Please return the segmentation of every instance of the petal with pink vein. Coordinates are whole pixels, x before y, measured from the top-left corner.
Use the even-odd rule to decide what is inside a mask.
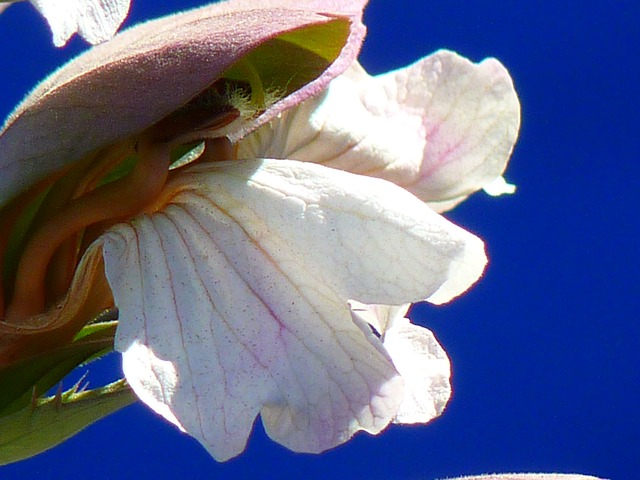
[[[429,297],[442,301],[463,292],[479,277],[486,262],[482,241],[440,217],[410,193],[386,181],[354,175],[313,164],[278,159],[196,165],[175,178],[167,188],[168,204],[160,211],[114,227],[100,241],[104,242],[105,269],[121,319],[115,347],[123,353],[125,375],[140,398],[156,411],[195,437],[220,461],[242,452],[256,415],[260,414],[268,435],[294,451],[319,452],[343,443],[359,430],[378,433],[395,417],[403,396],[402,382],[381,343],[373,334],[352,321],[347,301],[352,298],[371,303],[405,303]]]
[[[407,67],[372,78],[356,63],[344,74],[332,81],[325,94],[309,100],[256,132],[240,143],[240,155],[245,158],[260,157],[295,159],[314,162],[351,172],[384,178],[408,189],[440,212],[449,209],[474,192],[486,186],[492,194],[511,193],[513,188],[499,180],[505,169],[518,134],[520,119],[519,102],[508,72],[496,59],[487,59],[477,65],[450,51],[439,51]]]

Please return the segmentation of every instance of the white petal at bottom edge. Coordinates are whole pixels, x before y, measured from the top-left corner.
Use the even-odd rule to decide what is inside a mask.
[[[440,415],[443,411],[451,395],[450,374],[450,363],[445,351],[440,345],[431,331],[423,327],[412,324],[407,318],[399,318],[391,329],[386,332],[383,343],[405,384],[403,400],[394,420],[395,423],[425,423]]]
[[[396,368],[402,377],[405,385],[402,402],[393,423],[409,424],[414,423],[426,423],[442,413],[451,395],[450,372],[450,363],[446,353],[440,345],[431,331],[423,327],[412,324],[406,316],[409,304],[400,306],[382,305],[367,305],[359,302],[351,301],[349,303],[354,320],[368,323],[379,333],[384,345]]]

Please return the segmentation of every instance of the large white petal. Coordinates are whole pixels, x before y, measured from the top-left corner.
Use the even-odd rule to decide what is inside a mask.
[[[109,40],[116,32],[128,14],[130,4],[130,0],[31,0],[31,2],[47,20],[52,31],[54,44],[58,47],[64,46],[73,34],[77,32],[89,43],[96,44]]]
[[[400,303],[430,296],[457,295],[480,276],[485,260],[481,241],[438,216],[412,195],[388,182],[356,176],[311,164],[269,160],[199,165],[178,176],[168,187],[169,203],[163,210],[116,227],[103,237],[106,274],[121,316],[115,347],[124,354],[125,375],[140,398],[162,415],[197,438],[220,461],[241,453],[256,415],[260,413],[268,435],[295,451],[318,452],[344,442],[359,429],[377,433],[395,416],[403,395],[402,383],[380,342],[367,330],[352,322],[346,300],[355,298],[372,303]]]
[[[106,271],[122,316],[115,347],[123,353],[123,369],[130,384],[145,403],[200,441],[217,460],[225,460],[242,452],[256,416],[260,413],[269,436],[295,451],[319,452],[344,442],[360,428],[375,434],[384,428],[397,410],[402,390],[402,382],[381,349],[349,321],[337,299],[326,293],[298,292],[304,287],[286,279],[274,264],[244,238],[243,230],[222,214],[212,216],[202,210],[207,205],[170,206],[164,214],[140,219],[131,227],[119,227],[105,243]],[[222,251],[226,242],[238,243],[246,257],[234,258],[233,253]]]
[[[395,423],[425,423],[440,415],[444,409],[451,395],[450,373],[450,363],[446,353],[430,330],[412,323],[405,316],[410,305],[395,306],[385,305],[367,305],[351,300],[350,305],[353,317],[370,324],[379,334],[384,346],[401,376],[405,384],[403,400],[394,420]]]
[[[244,158],[266,157],[295,159],[319,163],[347,171],[384,178],[408,189],[439,211],[451,208],[472,193],[489,185],[504,172],[518,133],[520,118],[519,102],[508,72],[497,60],[489,58],[477,65],[450,51],[439,51],[403,69],[371,78],[357,63],[345,74],[333,80],[325,93],[302,104],[240,142],[240,156]],[[492,193],[511,193],[514,187],[504,184],[499,192],[494,182]]]
[[[444,303],[466,291],[480,276],[486,262],[483,241],[430,210],[413,195],[389,182],[307,163],[285,160],[251,160],[198,166],[182,174],[167,188],[204,192],[217,204],[227,201],[244,227],[256,229],[252,237],[263,237],[266,231],[285,239],[270,255],[290,263],[289,252],[295,252],[296,261],[306,263],[318,282],[333,283],[346,298],[368,303],[399,304],[427,299],[433,303]],[[369,270],[358,273],[363,266],[376,262],[378,275],[373,277]],[[360,277],[355,284],[353,277]]]

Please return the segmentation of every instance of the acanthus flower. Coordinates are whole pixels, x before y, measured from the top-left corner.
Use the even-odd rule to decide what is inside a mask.
[[[443,304],[466,290],[481,276],[486,260],[482,241],[440,216],[422,199],[402,187],[404,180],[385,176],[397,159],[392,135],[384,147],[355,148],[348,126],[320,128],[310,139],[319,139],[327,158],[302,154],[274,141],[263,142],[265,132],[302,137],[305,145],[316,113],[329,105],[326,86],[351,65],[349,73],[333,82],[351,79],[359,67],[354,63],[364,32],[360,19],[364,2],[308,2],[303,6],[281,0],[259,9],[244,1],[222,3],[132,29],[79,58],[43,82],[14,112],[0,133],[1,213],[25,245],[11,248],[7,233],[0,241],[6,262],[16,264],[5,269],[6,321],[0,324],[0,367],[10,365],[65,342],[104,308],[116,308],[120,317],[114,347],[122,353],[125,376],[138,397],[159,414],[200,441],[218,461],[241,453],[258,414],[271,438],[295,451],[319,452],[343,443],[359,430],[377,434],[391,422],[426,422],[441,412],[448,397],[446,357],[427,334],[390,307],[371,305],[404,305],[426,299]],[[177,153],[194,148],[194,141],[205,146],[191,165],[176,163]],[[489,174],[500,177],[512,146],[506,140]],[[433,355],[439,363],[433,377],[406,367],[414,360],[425,366]],[[346,144],[360,160],[331,165]],[[34,207],[37,212],[25,234],[17,220]],[[472,193],[450,178],[453,201]],[[424,190],[428,175],[419,174],[408,181]],[[379,169],[358,170],[373,158]],[[420,141],[427,153],[435,133]],[[475,190],[485,183],[487,175],[471,181]],[[381,106],[367,100],[366,108],[376,112]],[[376,119],[399,133],[404,128]],[[469,153],[477,143],[458,150]],[[414,129],[424,136],[424,123]],[[425,117],[420,111],[409,123]]]

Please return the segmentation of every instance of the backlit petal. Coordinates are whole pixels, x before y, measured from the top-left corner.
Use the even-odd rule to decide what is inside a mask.
[[[31,2],[47,20],[52,31],[54,44],[58,47],[64,46],[73,34],[77,32],[89,43],[96,44],[109,40],[116,32],[124,20],[129,10],[130,0],[31,0]]]
[[[241,143],[240,156],[248,158],[258,156],[296,159],[315,162],[347,171],[384,178],[408,189],[440,212],[451,208],[472,193],[488,185],[504,172],[518,133],[520,118],[519,103],[511,80],[505,68],[495,59],[487,59],[477,65],[452,52],[440,51],[406,68],[375,77],[369,76],[357,63],[345,74],[332,81],[325,94],[312,99],[264,127]]]
[[[347,267],[352,271],[366,259],[377,259],[384,276],[359,279],[366,284],[357,290],[347,281],[343,286],[347,297],[367,303],[399,304],[427,299],[433,303],[444,303],[466,291],[479,277],[486,262],[482,241],[424,206],[416,197],[389,182],[302,162],[283,160],[251,160],[195,167],[182,174],[168,189],[188,188],[195,190],[213,191],[212,182],[214,178],[216,191],[229,190],[235,196],[256,204],[246,207],[235,201],[232,205],[246,215],[245,224],[263,223],[259,218],[268,218],[270,232],[287,232],[289,243],[296,241],[308,262],[329,267],[326,274],[334,277],[343,267],[344,257],[348,257]],[[273,200],[269,202],[251,201],[250,192],[272,193]],[[320,239],[334,233],[342,236],[338,245]],[[409,300],[405,297],[409,291],[414,292]],[[327,211],[335,212],[335,216],[327,217]],[[413,252],[419,258],[413,259],[409,252]],[[376,239],[384,239],[381,246]],[[310,229],[313,224],[320,230]]]
[[[255,418],[260,413],[268,435],[294,451],[318,452],[342,443],[359,430],[377,433],[396,416],[403,394],[402,382],[376,336],[352,322],[347,302],[350,297],[373,303],[404,303],[442,292],[458,294],[479,276],[485,263],[482,241],[442,219],[411,194],[389,183],[299,162],[268,160],[198,165],[178,176],[168,187],[165,209],[114,228],[104,238],[105,271],[121,316],[115,347],[123,352],[125,375],[140,398],[162,415],[194,436],[220,461],[241,453]]]
[[[441,414],[451,394],[450,375],[450,364],[445,351],[440,345],[431,331],[423,327],[412,324],[407,318],[399,317],[393,327],[386,332],[384,340],[384,345],[405,383],[405,390],[402,404],[393,422],[400,423],[425,423]]]
[[[352,315],[373,326],[380,335],[384,346],[401,376],[405,385],[402,403],[394,420],[395,423],[426,423],[441,414],[451,395],[450,374],[450,363],[445,351],[440,345],[430,330],[411,323],[406,316],[409,305],[398,306],[382,305],[367,305],[351,301],[350,304]]]

